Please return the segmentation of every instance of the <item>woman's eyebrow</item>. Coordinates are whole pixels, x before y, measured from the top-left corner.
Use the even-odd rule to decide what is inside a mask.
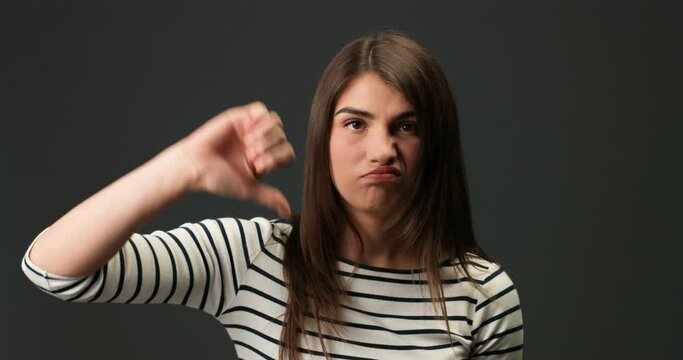
[[[334,115],[336,116],[342,113],[346,113],[354,115],[369,118],[371,119],[375,117],[373,114],[367,111],[351,107],[344,107],[337,111]],[[396,116],[391,120],[395,121],[398,120],[402,120],[411,117],[416,116],[416,112],[413,110],[409,110],[401,113]]]

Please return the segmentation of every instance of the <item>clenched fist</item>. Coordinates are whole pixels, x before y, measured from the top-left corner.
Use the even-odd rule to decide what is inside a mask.
[[[282,192],[274,187],[261,183],[258,179],[262,175],[287,164],[293,160],[295,156],[293,148],[286,138],[282,122],[277,113],[268,110],[262,102],[257,102],[242,106],[230,108],[214,117],[178,143],[191,162],[193,170],[192,191],[203,191],[218,195],[229,196],[256,202],[276,210],[280,217],[291,218],[291,212],[289,204]]]

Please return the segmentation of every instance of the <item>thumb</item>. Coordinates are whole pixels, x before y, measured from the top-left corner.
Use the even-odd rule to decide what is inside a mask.
[[[278,189],[272,186],[260,182],[256,182],[247,195],[248,198],[267,207],[275,210],[280,218],[285,219],[291,219],[291,211],[289,203],[283,193]]]

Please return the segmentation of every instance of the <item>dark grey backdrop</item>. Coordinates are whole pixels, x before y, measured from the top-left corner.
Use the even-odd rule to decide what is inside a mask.
[[[681,6],[659,1],[500,1],[402,2],[253,2],[249,5],[220,2],[155,2],[28,1],[2,5],[0,108],[2,127],[1,226],[2,308],[1,357],[9,359],[143,358],[160,359],[231,359],[235,353],[221,326],[207,315],[181,307],[68,304],[42,294],[21,275],[18,261],[34,236],[83,199],[146,160],[225,108],[259,99],[280,113],[299,156],[294,165],[265,178],[283,189],[296,211],[300,206],[305,129],[312,94],[323,68],[343,43],[380,28],[403,29],[431,49],[445,69],[459,105],[476,232],[481,245],[505,265],[520,291],[525,321],[525,354],[528,359],[674,359],[680,347],[682,215],[683,151],[681,117],[683,37]],[[208,217],[274,215],[262,207],[196,194],[181,201],[142,229],[167,228]]]

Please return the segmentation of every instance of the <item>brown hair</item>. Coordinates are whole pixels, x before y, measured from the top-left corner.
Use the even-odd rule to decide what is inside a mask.
[[[362,240],[353,224],[349,221],[331,176],[329,144],[333,111],[339,96],[353,79],[363,72],[375,72],[389,85],[401,91],[414,108],[419,122],[421,152],[415,173],[414,186],[406,198],[405,207],[392,219],[390,229],[404,247],[416,254],[421,267],[426,269],[431,298],[435,309],[439,305],[450,336],[440,270],[442,259],[457,259],[456,266],[468,277],[469,273],[465,264],[470,254],[489,259],[476,243],[473,232],[469,198],[460,139],[456,106],[445,75],[433,56],[415,41],[403,34],[395,31],[383,31],[374,35],[360,38],[344,46],[330,62],[320,80],[312,102],[307,135],[302,211],[293,221],[293,229],[286,243],[283,274],[289,294],[281,337],[280,359],[299,360],[299,333],[317,336],[324,354],[329,359],[329,354],[325,345],[323,327],[339,334],[334,319],[339,319],[340,301],[345,294],[344,285],[337,273],[339,241],[338,236],[347,224],[356,233],[362,250]],[[315,332],[306,325],[314,320]]]

